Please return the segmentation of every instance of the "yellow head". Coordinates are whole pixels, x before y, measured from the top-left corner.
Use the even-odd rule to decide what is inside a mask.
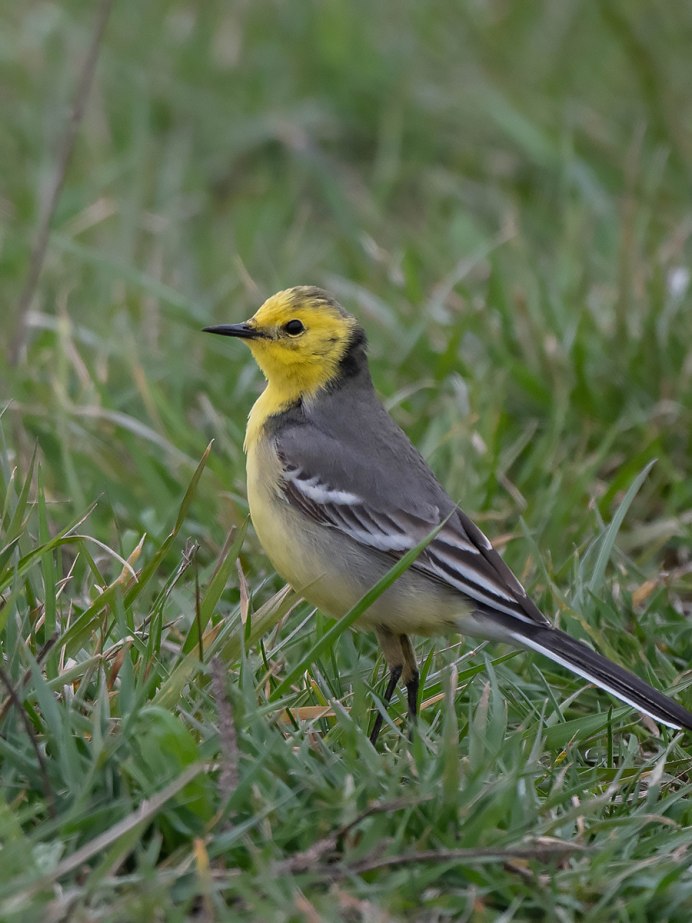
[[[359,351],[358,359],[364,360],[365,335],[355,318],[349,314],[326,292],[314,286],[298,286],[277,293],[264,302],[252,318],[245,323],[204,328],[209,332],[241,338],[246,342],[270,386],[282,403],[313,395],[340,375],[344,361],[354,348]]]

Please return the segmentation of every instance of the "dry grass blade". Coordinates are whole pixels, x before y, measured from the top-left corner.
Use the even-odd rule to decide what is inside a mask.
[[[564,857],[573,853],[586,851],[588,847],[575,843],[568,843],[556,840],[549,842],[536,842],[531,846],[504,849],[484,848],[464,848],[445,850],[426,850],[391,856],[380,856],[368,858],[354,863],[349,863],[346,867],[346,871],[360,874],[386,868],[392,868],[430,862],[453,862],[479,864],[498,861],[503,863],[520,860],[534,860],[546,863],[560,862]]]
[[[24,345],[27,329],[27,318],[44,262],[51,224],[65,180],[92,83],[106,27],[115,0],[101,0],[92,35],[90,47],[80,72],[72,103],[69,120],[59,147],[52,182],[42,212],[24,287],[20,296],[15,334],[10,344],[8,358],[11,365],[16,365]]]
[[[220,789],[224,800],[228,801],[235,791],[238,784],[238,775],[239,753],[236,730],[230,701],[226,693],[225,684],[226,675],[224,665],[220,657],[216,656],[211,659],[211,684],[217,711],[219,729],[221,762]]]
[[[308,848],[277,864],[276,868],[277,872],[289,872],[294,873],[310,869],[319,861],[323,860],[330,854],[335,853],[340,840],[364,820],[376,814],[389,814],[408,808],[414,807],[430,800],[429,798],[416,799],[402,798],[394,800],[371,805],[356,816],[353,820],[317,841]]]

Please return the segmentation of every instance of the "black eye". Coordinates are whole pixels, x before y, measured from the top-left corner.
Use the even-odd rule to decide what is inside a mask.
[[[284,326],[284,330],[288,335],[293,336],[297,336],[303,332],[305,328],[302,322],[298,319],[294,319],[287,322]]]

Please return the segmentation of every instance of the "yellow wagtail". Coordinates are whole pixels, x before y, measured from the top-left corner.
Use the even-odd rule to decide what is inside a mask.
[[[438,534],[403,575],[376,600],[359,622],[375,631],[391,673],[384,700],[388,703],[401,677],[407,688],[409,714],[416,717],[418,672],[409,634],[430,635],[454,631],[480,638],[503,641],[537,651],[668,727],[692,729],[692,713],[626,670],[555,627],[542,614],[483,533],[448,496],[416,449],[380,403],[372,384],[367,361],[365,333],[359,323],[326,292],[316,287],[300,286],[275,294],[245,323],[207,327],[208,332],[244,339],[268,382],[250,413],[246,432],[247,486],[251,518],[261,543],[276,570],[303,598],[335,618],[342,616],[408,551],[443,523]],[[383,720],[379,714],[370,738],[375,743]]]

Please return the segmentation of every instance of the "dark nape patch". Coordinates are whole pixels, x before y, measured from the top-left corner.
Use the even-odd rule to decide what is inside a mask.
[[[360,326],[356,326],[351,333],[348,346],[340,362],[339,369],[339,377],[344,378],[352,377],[357,374],[365,367],[366,363],[367,338],[365,332]]]

